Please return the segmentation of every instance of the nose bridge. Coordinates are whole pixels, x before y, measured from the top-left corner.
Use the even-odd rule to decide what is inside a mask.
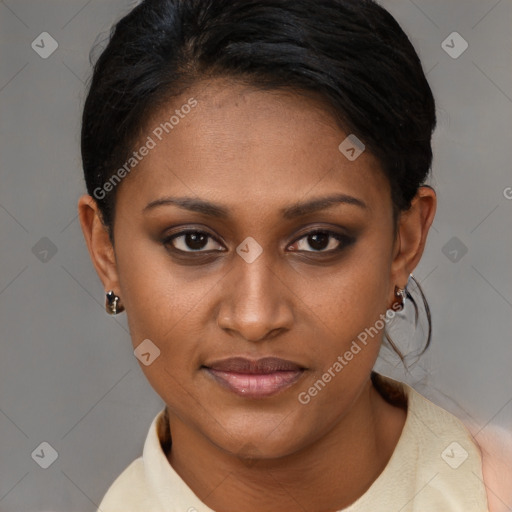
[[[270,252],[259,250],[249,240],[246,246],[243,242],[238,249],[233,271],[227,276],[229,282],[223,295],[220,309],[218,322],[220,327],[237,332],[247,340],[256,341],[266,337],[271,331],[282,328],[289,328],[293,317],[290,302],[286,291],[272,266],[273,262]],[[256,251],[260,253],[255,258]]]

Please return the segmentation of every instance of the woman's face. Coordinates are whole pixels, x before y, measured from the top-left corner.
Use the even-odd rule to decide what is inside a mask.
[[[171,415],[233,455],[252,445],[263,458],[291,454],[315,442],[348,413],[367,382],[382,340],[381,318],[393,302],[395,285],[405,285],[407,271],[396,262],[390,187],[375,158],[366,151],[352,162],[338,148],[348,134],[343,134],[319,103],[289,93],[261,91],[217,79],[207,85],[199,84],[155,114],[140,142],[153,146],[118,187],[114,230],[116,266],[106,289],[114,288],[125,306],[134,348],[145,342],[146,363],[141,366],[152,386],[168,405]],[[236,373],[250,371],[234,362],[226,368],[215,363],[233,357],[255,360],[272,357],[289,361],[289,366],[255,368],[259,375],[241,376]],[[352,342],[373,327],[372,334],[357,352]],[[178,109],[179,120],[168,133],[161,127]],[[311,391],[312,386],[330,369],[331,378]]]

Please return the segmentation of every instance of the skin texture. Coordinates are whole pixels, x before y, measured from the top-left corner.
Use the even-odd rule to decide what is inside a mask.
[[[162,353],[150,366],[140,366],[154,389],[168,405],[173,444],[167,459],[205,504],[219,512],[239,510],[272,512],[294,510],[330,511],[345,507],[362,495],[385,467],[400,436],[407,412],[384,401],[369,380],[382,340],[382,330],[305,406],[298,401],[299,392],[306,391],[351,345],[352,341],[397,302],[395,286],[402,288],[421,257],[436,208],[436,195],[430,187],[421,187],[409,211],[400,216],[398,235],[394,238],[390,187],[376,160],[367,150],[352,163],[337,148],[347,135],[342,132],[320,102],[281,91],[263,91],[223,79],[197,84],[153,116],[141,140],[192,96],[199,104],[166,136],[119,185],[114,228],[115,249],[111,245],[94,200],[86,194],[79,201],[80,221],[93,262],[106,291],[113,289],[125,306],[134,348],[149,337]],[[255,359],[271,355],[296,362],[307,369],[293,386],[267,399],[247,399],[222,388],[201,366],[234,355]],[[199,198],[221,204],[231,212],[225,220],[168,205],[141,212],[148,203],[165,196]],[[366,208],[342,203],[293,219],[282,218],[282,208],[337,193],[352,196],[366,203]],[[162,239],[191,227],[211,234],[200,250],[209,254],[175,255]],[[355,238],[350,245],[329,237],[320,249],[306,236],[317,227]],[[235,250],[248,237],[254,238],[264,251],[253,263],[247,263]],[[182,237],[173,241],[176,248],[191,252],[195,246]]]

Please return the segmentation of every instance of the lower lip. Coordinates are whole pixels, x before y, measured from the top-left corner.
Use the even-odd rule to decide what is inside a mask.
[[[216,370],[209,368],[205,368],[219,383],[228,389],[241,396],[249,398],[264,398],[274,395],[283,390],[290,387],[297,382],[303,373],[303,370],[291,371],[280,371],[268,374],[246,374]]]

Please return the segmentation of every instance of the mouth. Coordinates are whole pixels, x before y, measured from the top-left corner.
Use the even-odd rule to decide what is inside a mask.
[[[306,369],[291,361],[272,357],[263,358],[258,360],[252,360],[240,357],[236,357],[213,362],[202,367],[218,384],[236,394],[248,398],[264,398],[272,396],[294,385],[300,378]]]

